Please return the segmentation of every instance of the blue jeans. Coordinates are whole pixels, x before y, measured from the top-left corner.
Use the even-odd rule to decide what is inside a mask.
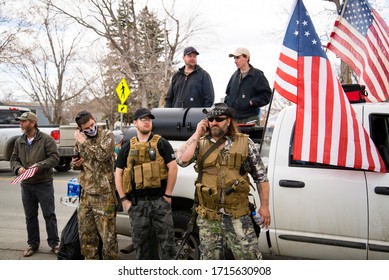
[[[27,242],[29,246],[36,250],[39,248],[40,242],[40,236],[38,216],[38,209],[40,205],[46,225],[47,239],[48,244],[51,248],[59,243],[58,231],[55,210],[55,208],[53,181],[47,181],[30,184],[23,182],[21,184],[21,189],[22,199],[25,215],[27,228],[28,238]]]

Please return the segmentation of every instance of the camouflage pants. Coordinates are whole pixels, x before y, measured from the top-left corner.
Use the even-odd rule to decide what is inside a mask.
[[[137,205],[133,206],[129,209],[129,213],[131,226],[131,234],[135,249],[137,260],[148,260],[152,258],[150,253],[152,248],[150,248],[150,239],[155,237],[151,235],[153,229],[156,235],[156,237],[161,247],[162,256],[160,257],[164,260],[170,260],[175,259],[175,239],[173,225],[172,212],[170,204],[162,197],[157,199],[148,201],[140,200],[138,201]]]
[[[99,195],[90,195],[83,192],[78,209],[78,220],[81,252],[85,259],[99,259],[99,254],[98,250],[100,239],[101,237],[102,245],[102,258],[105,260],[119,259],[118,252],[118,248],[116,224],[116,210],[115,199],[112,193],[110,193]]]
[[[248,215],[243,216],[237,219],[235,219],[227,215],[222,215],[221,221],[216,221],[204,219],[197,217],[197,225],[199,226],[200,244],[201,258],[205,260],[215,260],[224,259],[226,247],[228,247],[232,252],[236,260],[253,260],[262,259],[262,255],[259,249],[258,240],[255,233],[251,219]]]

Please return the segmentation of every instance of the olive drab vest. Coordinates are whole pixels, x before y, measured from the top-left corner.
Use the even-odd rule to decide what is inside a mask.
[[[126,193],[131,193],[133,184],[132,180],[134,180],[135,190],[154,188],[158,188],[161,187],[161,180],[167,179],[167,168],[163,158],[159,153],[157,144],[161,136],[155,134],[151,140],[147,142],[139,142],[136,137],[131,138],[129,154],[127,160],[127,166],[123,172],[123,191]]]
[[[205,160],[202,169],[201,180],[196,182],[196,189],[199,201],[197,212],[202,218],[206,218],[210,220],[220,220],[220,213],[230,214],[234,219],[250,213],[248,195],[250,191],[250,182],[247,173],[240,175],[240,169],[242,164],[246,159],[248,155],[248,136],[244,134],[238,133],[229,149],[229,151],[223,154],[219,149],[215,149]],[[196,163],[200,163],[203,156],[206,152],[214,144],[204,137],[199,141],[199,152]]]

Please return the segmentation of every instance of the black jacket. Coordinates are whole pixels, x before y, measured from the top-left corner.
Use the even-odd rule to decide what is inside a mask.
[[[236,111],[236,119],[245,118],[257,115],[259,114],[259,108],[268,104],[271,98],[272,92],[268,82],[262,71],[250,65],[250,69],[246,76],[240,81],[240,70],[235,71],[231,77],[227,86],[226,95],[224,101],[229,107],[233,107]],[[252,107],[249,102],[251,100],[253,104]]]
[[[173,75],[172,80],[165,99],[165,108],[180,108],[203,107],[211,107],[214,102],[214,91],[212,81],[210,75],[197,64],[195,70],[187,76],[186,76],[184,72],[185,66],[182,67]]]

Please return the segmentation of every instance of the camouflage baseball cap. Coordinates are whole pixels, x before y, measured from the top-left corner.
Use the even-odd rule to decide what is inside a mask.
[[[20,117],[16,117],[16,120],[19,121],[33,121],[38,122],[38,119],[36,115],[32,112],[24,112]]]

